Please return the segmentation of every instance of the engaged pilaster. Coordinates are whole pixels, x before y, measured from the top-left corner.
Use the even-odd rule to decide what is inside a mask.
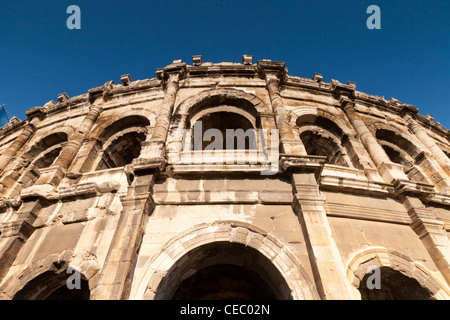
[[[353,94],[351,87],[334,83],[334,89],[340,101],[341,106],[364,146],[367,150],[374,163],[378,169],[385,182],[391,183],[395,180],[408,180],[408,178],[403,171],[402,166],[391,161],[381,146],[373,135],[369,130],[363,120],[359,117],[358,113],[355,109],[355,104],[351,97]]]
[[[351,299],[351,288],[345,274],[345,270],[340,253],[334,240],[324,206],[326,201],[326,197],[320,193],[318,181],[327,157],[315,156],[281,156],[281,165],[284,170],[289,170],[292,174],[292,182],[294,195],[294,199],[292,204],[294,211],[298,214],[298,218],[303,230],[307,245],[311,265],[317,289],[322,299],[332,300],[347,299]]]
[[[41,170],[41,174],[35,185],[50,184],[56,187],[63,178],[67,170],[75,158],[82,145],[84,140],[89,134],[98,118],[103,110],[102,106],[103,100],[98,98],[91,106],[90,110],[83,120],[83,121],[79,129],[74,132],[62,149],[60,154],[52,166]]]
[[[12,160],[18,154],[21,149],[25,144],[33,136],[37,129],[39,122],[43,120],[46,116],[47,112],[46,108],[42,107],[34,107],[36,108],[29,109],[26,113],[29,121],[21,133],[14,141],[0,156],[0,174],[4,174],[3,175],[0,180],[0,196],[5,196],[8,192],[8,191],[15,183],[18,178],[18,173],[14,171],[15,164],[10,164]],[[3,172],[8,166],[9,163],[12,170],[6,170],[9,172]],[[20,158],[18,161],[20,162]]]
[[[166,144],[172,115],[177,93],[179,89],[179,81],[185,76],[186,70],[186,64],[178,60],[162,69],[157,70],[157,75],[162,81],[163,85],[165,88],[165,95],[161,107],[159,111],[151,138],[141,144],[142,147],[140,156],[132,161],[134,166],[140,166],[163,167],[165,163]]]
[[[444,227],[444,223],[436,217],[436,215],[428,208],[422,202],[419,197],[422,196],[422,192],[417,193],[417,190],[409,190],[405,187],[405,191],[400,191],[399,196],[412,221],[411,227],[419,237],[448,284],[450,284],[450,240]]]
[[[290,155],[307,155],[306,150],[301,140],[295,139],[293,130],[289,123],[289,119],[280,92],[280,84],[286,75],[287,71],[283,62],[274,62],[266,60],[258,61],[258,69],[266,81],[266,87],[269,93],[272,107],[275,117],[277,127],[279,131],[283,153]]]
[[[426,132],[422,127],[414,118],[414,114],[410,112],[406,109],[403,113],[404,114],[404,118],[409,128],[423,145],[430,151],[436,161],[442,168],[447,177],[450,177],[450,159],[446,155],[435,142]]]

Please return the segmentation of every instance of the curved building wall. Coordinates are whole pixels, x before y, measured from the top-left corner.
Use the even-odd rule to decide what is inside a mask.
[[[120,85],[110,81],[79,96],[69,98],[65,93],[41,107],[29,109],[25,120],[12,119],[0,132],[0,299],[88,298],[100,299],[448,299],[450,294],[450,133],[430,116],[420,116],[417,108],[394,99],[389,100],[357,91],[355,83],[325,82],[319,73],[308,79],[288,75],[285,63],[263,60],[252,64],[251,57],[243,56],[243,63],[203,63],[195,56],[191,66],[178,60],[156,72],[156,78],[132,81],[129,75],[122,76]],[[384,289],[367,288],[368,280],[376,268]],[[81,279],[79,290],[65,290],[76,275]],[[226,143],[230,133],[235,144],[232,148]]]

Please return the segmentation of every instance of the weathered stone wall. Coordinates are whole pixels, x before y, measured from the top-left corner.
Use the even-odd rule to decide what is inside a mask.
[[[429,298],[446,299],[450,298],[450,133],[430,116],[422,116],[414,106],[357,91],[354,83],[327,82],[317,73],[311,79],[289,76],[284,63],[265,60],[252,63],[250,56],[244,56],[242,63],[203,63],[200,57],[193,57],[193,66],[177,61],[156,71],[156,78],[134,81],[127,75],[121,76],[121,85],[110,81],[79,96],[59,95],[57,100],[29,110],[25,121],[14,119],[0,130],[0,299],[43,299],[57,295],[74,269],[80,272],[89,299],[167,299],[184,296],[189,290],[208,299],[220,286],[225,298],[252,298],[257,290],[268,297],[282,299],[358,299],[369,296],[363,287],[370,265],[382,269],[382,282],[391,290],[382,297],[401,297],[405,290],[397,288],[402,279],[414,279]],[[206,155],[204,150],[191,150],[183,129],[190,135],[195,121],[208,118],[216,112],[240,117],[259,132],[276,130],[280,143],[275,172],[263,174],[262,155],[255,164],[245,150],[226,150],[233,159],[249,157],[247,163],[213,164],[214,154],[197,162],[187,161],[191,155]],[[194,281],[200,275],[221,279],[207,286]],[[256,144],[270,148],[272,142],[260,138]],[[224,117],[224,126],[236,126]]]

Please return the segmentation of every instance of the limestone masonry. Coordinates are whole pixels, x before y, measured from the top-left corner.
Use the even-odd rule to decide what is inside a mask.
[[[450,299],[450,132],[430,116],[421,116],[415,106],[356,91],[356,83],[324,82],[321,74],[303,78],[289,75],[284,63],[267,60],[252,62],[252,56],[244,55],[241,63],[205,63],[200,56],[194,56],[191,66],[179,60],[157,71],[155,78],[133,81],[129,75],[122,75],[120,85],[111,81],[73,98],[64,93],[43,106],[29,109],[25,121],[14,118],[0,130],[0,299],[285,299]],[[214,129],[225,137],[229,129],[250,132],[244,139],[245,146],[209,151],[207,146],[214,141],[206,137],[207,129]],[[204,141],[195,141],[194,132],[198,123]],[[371,286],[378,278],[381,288]],[[248,142],[253,131],[254,144]]]

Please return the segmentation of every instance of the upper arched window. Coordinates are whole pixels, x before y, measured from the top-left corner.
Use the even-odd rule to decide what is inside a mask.
[[[40,175],[40,170],[51,166],[57,159],[62,149],[65,142],[67,142],[68,138],[67,134],[63,132],[58,132],[49,135],[34,144],[24,153],[20,156],[21,160],[18,167],[16,169],[21,175],[15,188],[10,191],[10,196],[12,196],[19,192],[21,188],[26,188],[34,184],[38,179]]]
[[[256,135],[252,123],[245,117],[236,113],[223,111],[221,112],[217,112],[205,114],[193,124],[192,135],[192,142],[193,150],[231,150],[256,149]]]
[[[376,137],[391,161],[395,163],[403,165],[403,170],[410,180],[413,181],[423,183],[428,183],[428,181],[420,166],[420,163],[423,159],[423,155],[413,143],[400,135],[392,131],[384,129],[380,129],[376,131]]]
[[[358,158],[348,138],[339,127],[332,121],[322,116],[310,115],[305,115],[297,118],[297,124],[299,131],[300,138],[308,155],[326,156],[328,164],[343,166],[360,168]]]
[[[185,150],[242,150],[257,149],[258,144],[259,118],[252,112],[240,106],[236,106],[225,104],[219,105],[205,106],[201,109],[197,108],[193,109],[187,120],[186,127],[189,128],[189,139],[185,144]]]
[[[96,140],[95,146],[92,149],[84,165],[84,171],[88,171],[89,166],[95,170],[100,170],[121,167],[131,163],[133,159],[139,157],[141,150],[141,143],[146,140],[150,123],[148,119],[142,116],[127,116],[117,121],[105,128],[100,136]]]

